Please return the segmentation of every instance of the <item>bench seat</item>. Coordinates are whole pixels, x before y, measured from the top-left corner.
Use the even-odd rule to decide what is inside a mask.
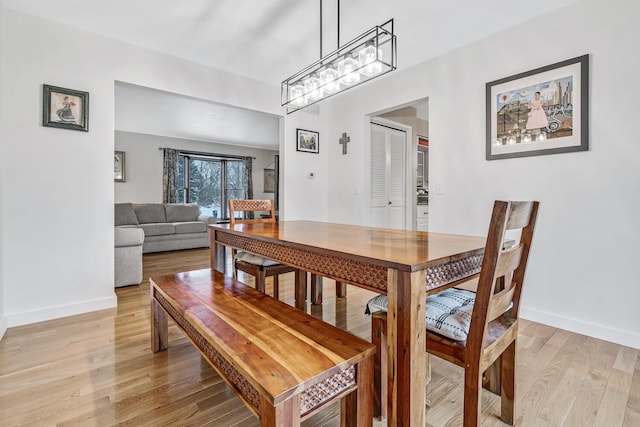
[[[288,425],[295,426],[318,410],[335,401],[341,400],[341,424],[348,426],[372,426],[373,372],[373,356],[376,348],[370,343],[322,321],[216,271],[205,269],[150,278],[152,293],[152,320],[151,330],[152,348],[154,352],[166,350],[168,342],[168,316],[172,318],[201,353],[260,420],[262,426]]]

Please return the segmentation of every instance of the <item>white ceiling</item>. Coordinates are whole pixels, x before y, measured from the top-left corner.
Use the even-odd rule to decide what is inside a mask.
[[[141,0],[0,0],[7,7],[129,43],[249,77],[275,85],[320,58],[320,23],[319,0]],[[481,0],[348,0],[340,3],[340,40],[343,44],[376,25],[394,17],[398,40],[398,69],[403,69],[531,19],[574,3],[579,0]],[[324,55],[336,48],[337,1],[325,0],[323,4]],[[189,117],[205,108],[201,103],[191,109]],[[209,112],[203,117],[211,122],[216,115]],[[206,133],[203,124],[199,133]],[[173,132],[181,134],[184,130]]]
[[[185,96],[118,82],[115,88],[115,126],[116,130],[204,141],[216,142],[275,150],[279,149],[279,117],[249,110],[222,105]]]

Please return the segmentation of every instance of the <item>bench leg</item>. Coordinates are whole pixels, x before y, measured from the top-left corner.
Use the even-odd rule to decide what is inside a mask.
[[[279,299],[279,274],[278,276],[277,274],[273,276],[273,295],[275,299]]]
[[[323,277],[319,275],[311,273],[311,304],[317,305],[322,304],[323,294]]]
[[[261,427],[283,427],[285,426],[300,427],[300,410],[297,395],[289,399],[275,407],[273,406],[261,396],[260,401],[261,410],[260,411],[260,423]]]
[[[341,399],[341,427],[371,427],[373,422],[373,376],[374,362],[371,356],[357,364],[356,379],[357,377],[357,389]]]
[[[151,313],[152,317],[151,328],[151,346],[154,353],[161,351],[166,350],[168,345],[168,321],[166,312],[160,304],[153,297],[151,300]]]

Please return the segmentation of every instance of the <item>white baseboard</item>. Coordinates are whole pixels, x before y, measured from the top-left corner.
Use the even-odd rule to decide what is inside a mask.
[[[117,307],[117,297],[115,293],[110,297],[101,299],[87,301],[61,306],[49,307],[45,309],[7,315],[6,318],[6,323],[8,327],[12,327],[24,325],[81,314],[99,310]]]
[[[6,332],[8,327],[7,324],[7,319],[5,316],[1,316],[3,317],[0,317],[0,339],[1,341]]]
[[[529,320],[581,334],[637,349],[640,349],[640,333],[615,329],[593,323],[586,322],[538,310],[521,307],[520,312],[520,317]]]

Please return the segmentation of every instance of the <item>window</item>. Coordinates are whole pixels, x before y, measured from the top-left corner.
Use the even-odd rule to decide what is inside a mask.
[[[245,189],[245,160],[232,158],[221,158],[198,155],[180,154],[178,159],[178,171],[177,175],[178,185],[178,200],[188,203],[197,203],[200,207],[202,213],[224,219],[229,219],[228,204],[228,199],[239,199],[246,198]]]

